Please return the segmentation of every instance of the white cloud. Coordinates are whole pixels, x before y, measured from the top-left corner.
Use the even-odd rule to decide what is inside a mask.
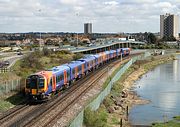
[[[60,31],[79,32],[83,32],[83,22],[92,22],[94,27],[93,26],[94,32],[135,32],[146,31],[159,32],[159,15],[162,14],[169,13],[180,14],[180,0],[144,0],[82,0],[25,0],[0,0],[0,32],[17,32],[40,31]]]
[[[109,5],[116,5],[120,4],[116,1],[107,1],[109,2],[104,2],[104,4]]]

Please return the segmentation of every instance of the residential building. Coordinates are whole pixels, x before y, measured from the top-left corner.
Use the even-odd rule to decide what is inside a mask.
[[[179,27],[179,19],[178,15],[170,14],[171,13],[166,13],[166,15],[160,15],[160,38],[163,38],[164,36],[169,37],[173,36],[177,39],[179,37],[178,33]]]
[[[92,23],[85,23],[84,26],[84,34],[92,34]]]

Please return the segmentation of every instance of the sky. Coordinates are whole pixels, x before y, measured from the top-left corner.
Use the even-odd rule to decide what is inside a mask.
[[[140,32],[159,32],[160,26],[160,14],[171,13],[178,15],[180,15],[180,0],[0,0],[0,32],[38,32],[36,31],[45,32],[83,32],[83,24],[86,22],[91,22],[93,25],[93,32],[99,33],[103,33]]]

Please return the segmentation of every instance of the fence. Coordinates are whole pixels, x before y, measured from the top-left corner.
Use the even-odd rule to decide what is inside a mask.
[[[5,73],[11,71],[10,69],[5,67],[6,68],[0,68],[0,73]]]
[[[129,67],[137,60],[141,59],[141,60],[145,58],[146,57],[150,56],[150,53],[146,53],[143,55],[141,55],[133,58],[119,70],[109,83],[107,87],[97,96],[98,97],[94,99],[90,104],[86,106],[86,108],[81,111],[74,120],[70,123],[69,127],[81,127],[83,123],[84,114],[84,110],[88,107],[92,109],[90,110],[94,110],[94,111],[98,109],[101,103],[107,95],[111,92],[111,88],[112,88],[114,83],[120,79],[120,78]]]
[[[0,83],[0,96],[4,96],[3,95],[8,93],[12,91],[20,91],[21,87],[20,86],[20,79],[15,79],[17,80],[5,81]]]

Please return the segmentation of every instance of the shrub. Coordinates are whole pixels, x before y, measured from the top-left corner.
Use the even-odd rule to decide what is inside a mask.
[[[101,108],[98,109],[98,111],[91,111],[91,109],[89,108],[87,108],[84,113],[84,123],[86,126],[87,127],[107,127],[107,119],[108,115],[105,109]]]
[[[43,52],[42,50],[44,56],[49,56],[51,54],[51,50],[47,49],[48,48],[43,48]]]
[[[77,53],[73,56],[73,60],[75,60],[79,59],[83,57],[83,54],[81,53]]]

